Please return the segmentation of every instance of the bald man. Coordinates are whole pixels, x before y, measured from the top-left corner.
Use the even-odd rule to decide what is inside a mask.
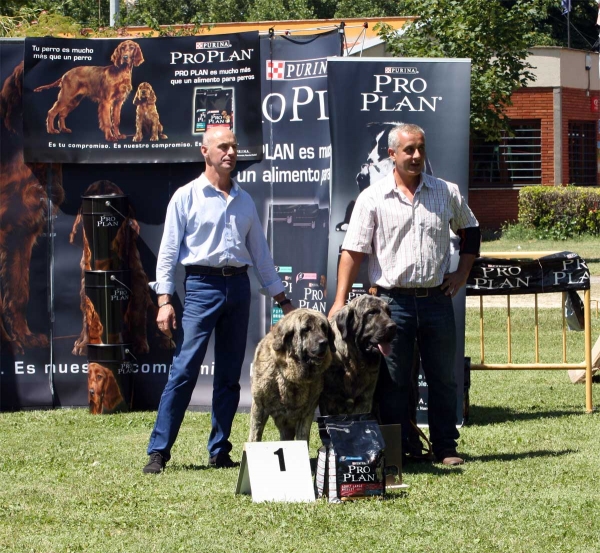
[[[150,284],[158,295],[158,325],[161,331],[169,333],[177,327],[176,315],[171,301],[175,290],[174,278],[177,264],[185,266],[185,302],[177,346],[168,380],[160,400],[157,417],[147,450],[150,459],[142,472],[154,475],[164,470],[193,392],[212,332],[215,332],[214,373],[211,421],[212,427],[208,441],[209,467],[228,468],[235,466],[230,456],[232,447],[229,438],[240,395],[239,381],[245,353],[250,304],[250,287],[247,269],[252,266],[262,287],[261,291],[272,296],[286,314],[294,308],[285,296],[283,284],[276,271],[253,200],[231,177],[237,158],[237,139],[227,128],[212,128],[205,133],[201,149],[206,164],[204,172],[196,179],[176,191],[168,206],[163,236],[157,260],[156,281]]]

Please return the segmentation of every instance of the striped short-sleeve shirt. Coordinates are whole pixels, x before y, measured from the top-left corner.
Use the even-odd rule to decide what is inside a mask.
[[[342,249],[369,254],[369,275],[371,284],[387,288],[435,287],[441,284],[450,267],[450,228],[454,233],[460,229],[478,226],[478,222],[455,184],[424,174],[411,202],[396,186],[393,172],[362,192],[357,199],[343,244]]]

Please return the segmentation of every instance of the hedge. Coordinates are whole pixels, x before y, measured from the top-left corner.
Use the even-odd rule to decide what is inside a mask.
[[[519,221],[524,227],[534,229],[539,238],[564,239],[583,234],[600,235],[600,189],[568,185],[566,186],[534,186],[522,188],[519,193]]]

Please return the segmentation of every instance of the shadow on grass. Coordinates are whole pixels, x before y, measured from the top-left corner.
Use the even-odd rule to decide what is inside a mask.
[[[522,459],[530,459],[542,457],[556,457],[576,453],[576,451],[571,449],[566,449],[558,451],[550,450],[544,450],[532,451],[517,453],[508,453],[487,455],[475,456],[469,456],[467,460],[471,462],[477,461],[482,462],[505,461],[514,461]]]
[[[538,410],[533,410],[529,412],[516,411],[509,408],[501,407],[474,406],[470,405],[469,418],[467,426],[482,426],[506,422],[531,420],[547,418],[557,418],[581,414],[585,414],[583,410],[550,410],[546,411]]]
[[[201,471],[208,470],[212,471],[223,470],[229,470],[224,468],[217,468],[213,466],[209,466],[208,464],[201,465],[189,464],[183,464],[181,465],[177,464],[173,464],[168,466],[169,471]],[[237,470],[240,466],[240,462],[234,462],[234,467],[229,467]]]

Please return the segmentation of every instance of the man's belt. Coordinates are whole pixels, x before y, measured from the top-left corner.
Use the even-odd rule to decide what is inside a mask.
[[[186,274],[217,276],[221,276],[228,277],[246,273],[248,269],[248,264],[241,267],[226,266],[220,267],[215,267],[196,265],[187,265],[185,268]]]
[[[378,286],[377,285],[378,295],[384,294],[388,296],[402,295],[411,296],[419,298],[437,296],[445,293],[445,291],[441,289],[441,285],[436,287],[424,288],[404,288],[396,287],[388,289]]]

